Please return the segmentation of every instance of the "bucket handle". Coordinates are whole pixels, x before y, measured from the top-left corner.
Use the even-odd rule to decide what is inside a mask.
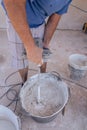
[[[57,72],[56,71],[52,71],[51,74],[57,77],[58,80],[62,81],[62,79],[61,75]]]

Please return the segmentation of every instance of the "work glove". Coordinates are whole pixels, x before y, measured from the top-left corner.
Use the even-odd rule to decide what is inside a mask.
[[[38,47],[43,49],[42,56],[42,61],[44,62],[48,62],[50,58],[52,53],[49,48],[47,48],[43,47],[43,44],[42,39],[38,38],[33,39],[35,40],[36,47],[37,45]]]
[[[43,51],[42,56],[43,62],[48,62],[50,58],[52,53],[49,48],[44,48],[43,46]]]

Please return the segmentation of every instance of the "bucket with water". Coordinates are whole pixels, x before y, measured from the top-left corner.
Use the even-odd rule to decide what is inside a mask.
[[[6,107],[2,105],[0,105],[0,130],[21,130],[21,125],[19,117],[16,116],[11,110]]]
[[[80,54],[73,54],[69,56],[69,66],[70,74],[70,78],[74,80],[78,80],[85,76],[87,69],[87,56]]]

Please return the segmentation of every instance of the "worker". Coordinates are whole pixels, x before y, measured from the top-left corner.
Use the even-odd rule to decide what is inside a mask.
[[[38,64],[42,65],[43,61],[42,60],[42,55],[45,50],[48,55],[51,54],[49,47],[49,44],[52,37],[60,20],[62,14],[66,13],[70,4],[72,0],[2,0],[2,5],[6,12],[7,26],[7,31],[10,48],[11,53],[12,57],[12,65],[16,68],[17,68],[23,80],[24,80],[25,82],[28,71],[28,61],[30,60],[38,65]],[[46,23],[46,18],[48,19]],[[39,45],[36,44],[40,43],[39,44]],[[27,53],[27,58],[26,56]]]

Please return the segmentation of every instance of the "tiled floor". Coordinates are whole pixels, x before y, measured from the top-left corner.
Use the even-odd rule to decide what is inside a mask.
[[[75,9],[74,7],[70,7],[70,12],[66,15],[68,16],[65,15],[60,22],[60,24],[53,37],[50,47],[53,53],[53,54],[48,64],[47,71],[52,72],[50,71],[54,71],[58,72],[64,77],[68,79],[70,79],[69,77],[68,60],[69,56],[74,53],[78,53],[87,55],[87,34],[84,34],[81,30],[82,27],[84,22],[87,22],[87,15],[79,10]],[[31,117],[22,117],[21,122],[22,120],[22,130],[45,130],[43,129],[52,130],[87,130],[87,90],[82,87],[79,86],[74,83],[71,83],[67,81],[65,81],[68,85],[71,91],[71,96],[68,103],[66,107],[65,115],[63,117],[61,113],[58,115],[56,119],[55,119],[51,122],[44,124],[38,123],[34,121]],[[10,73],[11,74],[17,70],[10,69],[10,57],[9,48],[7,43],[7,39],[6,30],[0,30],[0,45],[1,43],[0,50],[0,86],[5,85],[5,79],[7,84],[19,83],[21,80],[20,75],[17,73],[13,75],[6,80],[6,79]],[[29,71],[29,76],[38,73],[38,69],[36,65],[35,64],[30,62],[29,67],[35,71]],[[85,77],[78,81],[73,81],[87,88],[87,72],[85,76]],[[5,96],[1,101],[0,99],[0,104],[7,105],[8,105],[9,102],[7,98]],[[0,96],[6,91],[9,89],[7,88],[0,88]],[[13,103],[9,108],[13,110],[15,107],[15,103]],[[18,103],[17,111],[19,112],[19,105]],[[2,60],[2,56],[4,57]]]

